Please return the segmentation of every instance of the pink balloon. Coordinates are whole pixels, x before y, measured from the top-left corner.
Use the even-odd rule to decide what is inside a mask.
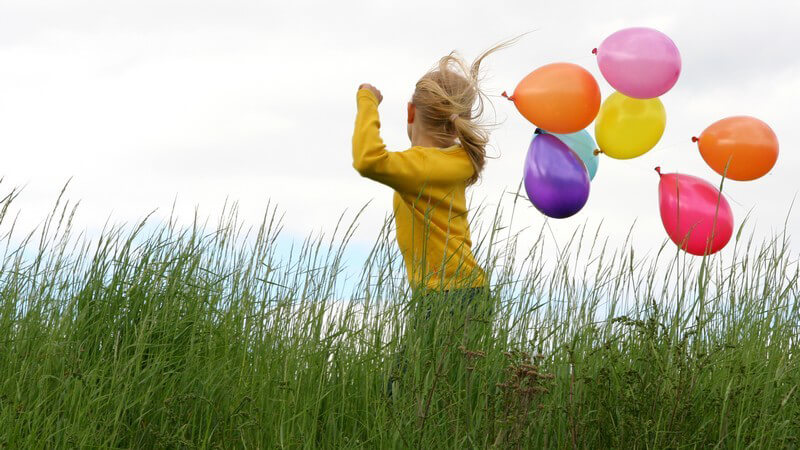
[[[671,89],[677,81],[681,71],[681,58],[677,47],[669,37],[659,31],[648,28],[637,27],[620,30],[607,37],[596,50],[598,64],[602,74],[612,87],[627,96],[642,99],[659,97]]]
[[[674,174],[661,174],[660,169],[656,168],[661,177],[659,185],[659,199],[662,222],[671,240],[684,250],[693,255],[713,254],[725,247],[733,234],[733,214],[727,201],[717,188],[704,180],[690,175]]]

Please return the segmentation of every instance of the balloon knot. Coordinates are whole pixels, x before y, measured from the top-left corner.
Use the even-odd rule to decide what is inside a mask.
[[[593,152],[594,155],[596,156],[602,153],[603,153],[603,151],[599,149],[595,149]]]
[[[534,131],[535,132],[533,133],[537,135],[542,133],[542,130],[541,129],[537,127]]]
[[[655,166],[655,171],[660,175],[658,176],[662,176],[661,172],[661,168],[662,167],[658,166],[656,168]]]
[[[503,91],[501,95],[503,97],[509,100],[510,101],[514,101],[513,95],[509,97],[506,91]]]
[[[593,56],[594,55],[597,55],[598,51],[597,47],[596,49],[595,47],[592,51]]]
[[[696,137],[694,135],[691,139],[693,143],[695,143],[699,141],[700,140]]]

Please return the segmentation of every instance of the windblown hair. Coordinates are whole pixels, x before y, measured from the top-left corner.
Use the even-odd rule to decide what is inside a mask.
[[[489,137],[489,125],[479,122],[484,110],[485,102],[489,101],[479,87],[480,77],[480,64],[489,54],[513,44],[514,39],[502,43],[481,53],[469,67],[456,52],[452,52],[439,60],[437,65],[418,81],[412,99],[417,115],[426,129],[443,142],[450,140],[455,136],[458,142],[465,150],[473,165],[474,173],[467,181],[467,185],[474,184],[479,178],[486,162],[486,147]]]

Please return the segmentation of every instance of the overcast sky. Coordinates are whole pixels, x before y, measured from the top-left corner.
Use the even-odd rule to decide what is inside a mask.
[[[613,92],[600,75],[592,51],[610,33],[629,26],[653,26],[673,38],[682,53],[683,71],[674,89],[662,98],[667,111],[667,129],[657,148],[629,162],[602,158],[587,207],[574,218],[549,222],[558,239],[564,239],[578,224],[603,222],[611,239],[621,239],[636,219],[635,238],[644,251],[666,239],[658,214],[656,165],[718,182],[720,178],[705,165],[690,139],[714,121],[730,115],[750,114],[768,122],[777,133],[781,147],[777,165],[767,177],[751,182],[729,182],[726,186],[737,223],[750,211],[760,237],[783,227],[792,199],[800,189],[800,128],[797,124],[800,113],[800,2],[794,1],[518,1],[303,2],[174,0],[88,1],[1,0],[0,5],[0,148],[3,153],[3,193],[13,186],[26,186],[18,204],[31,225],[43,217],[67,179],[73,177],[68,197],[82,202],[77,226],[94,230],[107,221],[133,221],[158,208],[166,215],[176,196],[180,213],[189,220],[195,207],[212,216],[227,198],[240,201],[244,219],[256,225],[270,198],[286,213],[286,229],[294,237],[329,228],[344,209],[354,210],[374,198],[361,221],[360,245],[370,243],[391,206],[391,190],[359,177],[351,166],[351,141],[357,85],[368,81],[383,90],[382,131],[389,148],[401,151],[409,146],[405,131],[405,105],[418,78],[441,56],[456,49],[469,59],[498,41],[535,29],[515,46],[487,59],[485,90],[493,97],[499,125],[492,137],[489,162],[482,182],[471,190],[473,201],[493,204],[518,185],[533,127],[498,93],[512,90],[520,79],[540,65],[560,61],[579,63],[596,75],[605,96]],[[538,229],[544,218],[530,206],[519,213],[514,223]],[[789,230],[800,234],[800,211],[790,215]]]

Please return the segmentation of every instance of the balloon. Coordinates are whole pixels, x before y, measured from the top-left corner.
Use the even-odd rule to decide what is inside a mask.
[[[533,205],[542,213],[552,218],[564,218],[572,216],[582,209],[588,199],[590,188],[589,176],[586,168],[578,156],[556,137],[548,134],[539,134],[534,136],[529,148],[525,163],[523,178],[527,195]]]
[[[714,186],[704,180],[693,176],[678,174],[661,174],[660,169],[656,168],[661,176],[659,187],[659,199],[662,222],[671,240],[684,250],[693,255],[713,254],[722,249],[730,240],[733,230],[733,215],[728,202]]]
[[[703,158],[710,167],[718,173],[734,180],[743,181],[753,180],[761,177],[770,171],[777,161],[779,150],[779,144],[776,136],[772,129],[764,122],[756,118],[744,116],[734,116],[717,121],[704,130],[698,139],[693,137],[693,141],[698,141],[699,150]]]
[[[660,139],[665,129],[666,121],[666,115],[664,107],[659,99],[637,99],[615,92],[604,101],[595,124],[595,135],[599,147],[604,154],[617,159],[628,159],[640,156],[654,147]]]
[[[620,30],[607,37],[596,50],[598,65],[603,76],[614,89],[630,97],[643,99],[659,97],[671,89],[677,81],[681,71],[681,57],[676,45],[668,36],[654,29],[637,27]]]
[[[586,167],[591,181],[595,176],[598,168],[599,160],[598,156],[594,152],[598,149],[594,140],[586,130],[582,130],[576,133],[564,134],[549,133],[556,137],[570,148],[582,161]],[[546,133],[548,133],[542,130],[536,130]]]
[[[569,63],[553,63],[538,68],[525,77],[517,86],[513,94],[509,99],[514,101],[515,105],[522,115],[538,127],[554,133],[575,133],[587,127],[595,118],[599,109],[601,97],[599,87],[593,76],[582,67]]]

